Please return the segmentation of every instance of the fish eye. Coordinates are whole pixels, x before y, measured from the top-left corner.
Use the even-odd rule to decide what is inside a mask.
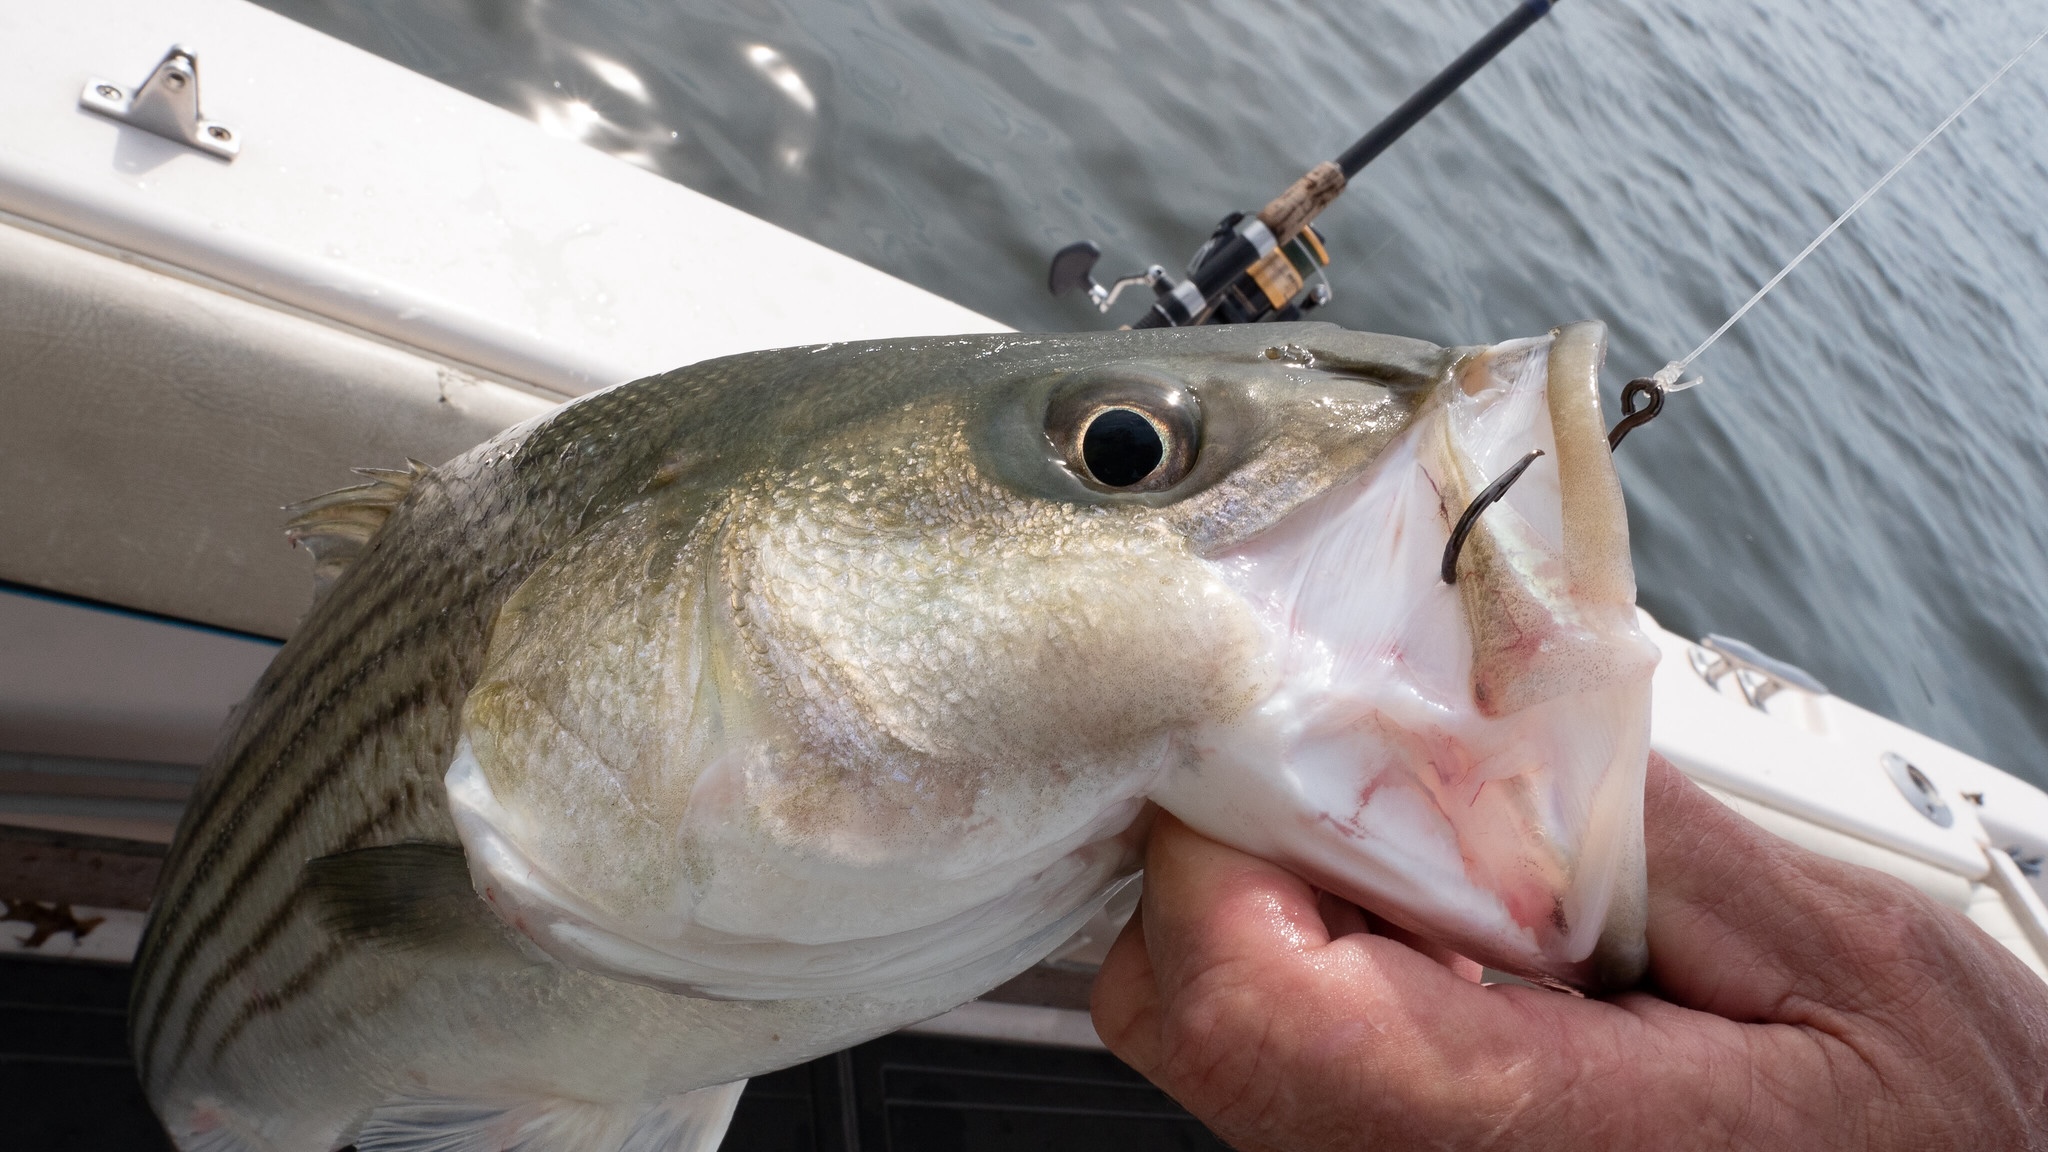
[[[1141,412],[1130,408],[1115,407],[1102,410],[1088,422],[1081,439],[1083,461],[1090,475],[1105,486],[1126,489],[1150,476],[1165,458],[1167,434]]]
[[[1081,382],[1055,398],[1047,417],[1047,434],[1071,471],[1091,487],[1110,492],[1154,492],[1172,487],[1190,472],[1199,444],[1199,412],[1193,396],[1177,382],[1147,374]]]

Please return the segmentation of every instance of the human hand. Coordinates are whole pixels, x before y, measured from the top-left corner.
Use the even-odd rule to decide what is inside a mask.
[[[1210,841],[1163,813],[1151,837],[1142,905],[1107,957],[1094,990],[1093,1017],[1105,1044],[1240,1149],[1822,1149],[2048,1149],[2048,985],[1966,919],[1891,877],[1810,853],[1749,824],[1652,755],[1646,797],[1650,991],[1592,1000],[1527,987],[1477,984],[1478,967],[1378,923],[1277,867]]]

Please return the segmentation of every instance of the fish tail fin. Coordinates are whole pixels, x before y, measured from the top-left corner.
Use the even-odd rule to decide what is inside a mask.
[[[746,1081],[742,1080],[672,1096],[652,1105],[618,1106],[555,1097],[520,1101],[439,1097],[410,1097],[391,1100],[375,1109],[353,1141],[358,1152],[713,1152],[722,1139]]]

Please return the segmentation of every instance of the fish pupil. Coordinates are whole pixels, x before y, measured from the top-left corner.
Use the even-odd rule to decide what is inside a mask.
[[[1101,413],[1090,422],[1083,436],[1082,455],[1089,471],[1098,482],[1110,487],[1126,487],[1142,481],[1156,469],[1164,458],[1166,447],[1155,424],[1140,413],[1127,408],[1112,408]]]

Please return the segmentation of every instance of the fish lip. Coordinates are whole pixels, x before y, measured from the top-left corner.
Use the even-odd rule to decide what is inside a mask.
[[[1521,437],[1484,426],[1488,416],[1461,415],[1462,397],[1483,398],[1499,389],[1502,373],[1520,374],[1523,406],[1533,399],[1527,370],[1510,358],[1532,346],[1520,341],[1488,350],[1463,367],[1441,423],[1444,430],[1434,467],[1443,478],[1445,521],[1462,518],[1491,480],[1530,447],[1549,454],[1552,466],[1537,465],[1534,485],[1524,482],[1478,517],[1462,551],[1450,553],[1473,647],[1472,689],[1482,714],[1498,717],[1654,667],[1657,650],[1636,629],[1633,578],[1625,509],[1606,439],[1597,385],[1605,350],[1604,326],[1588,321],[1553,330],[1544,353],[1541,412],[1531,412],[1532,427]]]
[[[1606,326],[1596,321],[1584,321],[1555,328],[1547,373],[1547,395],[1561,485],[1564,526],[1564,552],[1574,596],[1587,602],[1634,608],[1636,589],[1631,559],[1624,495],[1612,459],[1599,392],[1599,378],[1607,350]]]

